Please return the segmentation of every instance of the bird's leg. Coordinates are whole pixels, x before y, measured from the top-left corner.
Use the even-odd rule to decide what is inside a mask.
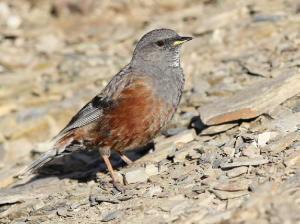
[[[114,182],[118,182],[118,181],[111,165],[110,160],[109,162],[109,157],[106,155],[104,155],[102,156],[107,166],[111,176]]]
[[[127,157],[122,153],[119,151],[117,151],[115,150],[116,153],[130,166],[134,166],[134,163]]]
[[[114,151],[127,163],[129,167],[145,167],[146,165],[153,164],[159,167],[158,168],[160,171],[160,167],[161,168],[159,163],[157,162],[151,161],[145,160],[147,161],[137,162],[135,163],[133,162],[121,152],[116,150]]]
[[[128,189],[132,189],[136,188],[139,184],[135,184],[127,185],[125,186],[118,181],[116,176],[114,172],[110,162],[109,160],[109,156],[107,155],[102,155],[103,158],[107,166],[111,176],[113,180],[113,186],[117,188],[120,192],[125,193],[125,190]]]

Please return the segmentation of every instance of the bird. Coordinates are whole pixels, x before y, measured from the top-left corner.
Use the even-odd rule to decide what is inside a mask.
[[[100,154],[103,158],[107,166],[112,179],[113,184],[119,191],[124,192],[127,186],[120,183],[117,179],[110,162],[109,157],[112,151],[116,152],[129,166],[135,164],[121,152],[123,152],[144,146],[151,141],[165,129],[171,121],[178,107],[184,88],[185,78],[183,70],[180,64],[180,51],[182,44],[193,39],[192,37],[181,37],[173,30],[164,28],[152,30],[144,35],[137,44],[130,62],[121,71],[116,74],[102,91],[86,104],[53,139],[58,139],[48,151],[30,165],[20,176],[31,175],[41,167],[47,163],[57,158],[80,151],[89,150],[99,150]]]

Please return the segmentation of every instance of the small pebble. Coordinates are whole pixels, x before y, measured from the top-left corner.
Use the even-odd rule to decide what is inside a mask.
[[[110,213],[104,217],[101,221],[103,222],[107,222],[114,219],[118,217],[121,212],[122,211],[117,210],[119,211],[117,211]]]

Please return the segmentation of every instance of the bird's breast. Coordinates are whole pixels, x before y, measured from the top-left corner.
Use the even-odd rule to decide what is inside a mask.
[[[151,140],[162,130],[169,124],[178,106],[157,96],[157,92],[151,86],[146,78],[139,78],[121,92],[116,104],[112,108],[104,109],[102,118],[97,121],[98,122],[92,130],[94,138],[95,144],[99,145],[99,147],[108,147],[112,150],[124,151],[140,147],[146,144]]]

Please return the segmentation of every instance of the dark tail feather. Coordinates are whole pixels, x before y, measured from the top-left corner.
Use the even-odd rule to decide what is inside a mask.
[[[53,159],[61,157],[78,151],[83,150],[86,148],[82,143],[82,141],[76,140],[74,140],[72,136],[66,136],[58,142],[48,151],[38,159],[29,166],[25,171],[20,174],[20,176],[23,176],[32,174],[45,164],[53,160]]]
[[[20,176],[24,176],[32,174],[35,172],[41,167],[47,163],[51,161],[56,158],[57,158],[56,151],[56,150],[51,149],[42,156],[34,162],[24,171],[20,174]]]

